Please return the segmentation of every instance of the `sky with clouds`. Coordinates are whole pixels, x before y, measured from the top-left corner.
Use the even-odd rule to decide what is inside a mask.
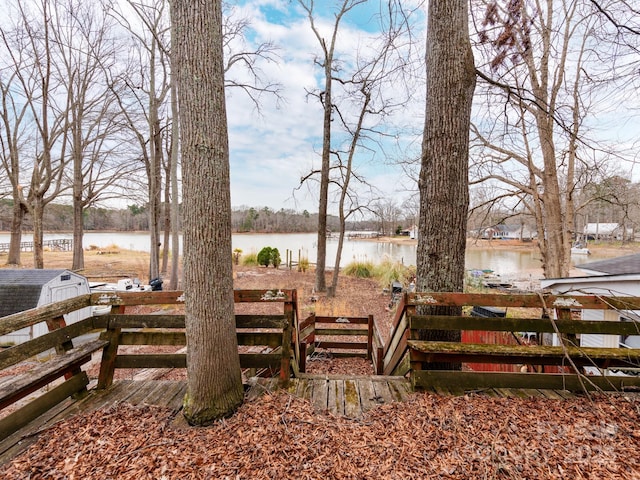
[[[232,206],[267,207],[275,210],[286,209],[317,211],[318,185],[315,181],[300,185],[301,178],[319,167],[322,147],[322,108],[318,99],[308,93],[323,90],[323,70],[313,62],[322,55],[318,40],[314,35],[305,12],[295,0],[237,0],[233,13],[234,17],[247,19],[250,24],[248,39],[251,45],[236,45],[237,50],[270,41],[277,48],[273,61],[261,61],[258,65],[264,81],[279,83],[280,98],[270,95],[262,95],[259,110],[246,93],[237,88],[228,89],[227,110],[229,129]],[[360,148],[355,157],[356,168],[376,189],[375,198],[393,198],[400,205],[415,186],[397,162],[418,153],[423,123],[424,103],[420,78],[415,78],[416,97],[403,107],[395,109],[386,120],[390,137],[383,140],[383,149]],[[365,56],[380,28],[379,13],[380,2],[370,1],[345,15],[339,28],[336,57],[344,74],[356,64],[356,51]],[[316,1],[315,20],[322,37],[330,39],[333,26],[336,1]],[[418,25],[415,35],[417,58],[421,58],[424,25]],[[230,73],[239,81],[248,80],[241,68]],[[392,87],[384,94],[393,97],[395,93]]]
[[[277,48],[271,61],[262,61],[257,64],[262,78],[268,82],[278,82],[280,89],[280,98],[270,95],[262,95],[259,110],[249,97],[239,89],[228,89],[227,110],[229,125],[232,206],[244,206],[317,211],[318,195],[317,180],[300,186],[300,179],[319,167],[322,147],[322,109],[318,99],[308,93],[321,91],[324,87],[323,72],[316,62],[322,55],[318,40],[314,35],[305,12],[297,0],[234,0],[233,16],[247,20],[250,25],[245,45],[235,44],[235,49],[250,48],[265,42],[272,42]],[[406,0],[401,3],[409,12],[412,8],[412,57],[416,62],[413,74],[381,90],[382,96],[396,101],[409,99],[401,108],[393,109],[385,119],[384,129],[387,135],[378,145],[371,141],[357,151],[355,162],[357,172],[376,188],[375,193],[361,192],[362,198],[391,199],[399,206],[408,198],[417,199],[415,177],[417,169],[415,159],[419,157],[424,117],[424,48],[426,24],[425,3],[418,0]],[[370,0],[346,14],[339,28],[336,55],[341,75],[353,70],[359,58],[365,58],[378,47],[376,40],[380,27],[380,8],[389,2]],[[594,116],[586,119],[597,140],[625,147],[627,151],[636,150],[637,117],[628,105],[636,97],[614,89],[606,92],[610,97]],[[330,40],[338,0],[315,0],[315,22],[323,38]],[[632,155],[629,162],[620,164],[620,168],[629,173],[635,180],[638,173],[632,163],[636,158]],[[248,80],[245,70],[235,69],[231,73],[238,81]],[[627,98],[624,116],[619,101],[620,96]],[[344,112],[353,116],[358,111],[342,105]],[[330,207],[330,213],[338,213],[335,202]],[[345,137],[335,133],[336,144]],[[405,164],[413,160],[409,173]],[[477,64],[482,68],[482,58],[477,58]],[[333,126],[339,128],[338,121],[334,119]],[[400,85],[409,85],[406,92]]]

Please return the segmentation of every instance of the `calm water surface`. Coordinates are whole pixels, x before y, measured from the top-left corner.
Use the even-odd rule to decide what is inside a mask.
[[[534,278],[542,277],[540,257],[537,252],[487,248],[479,249],[474,248],[466,250],[466,269],[491,269],[506,279],[525,278],[530,275]],[[278,248],[284,261],[287,250],[293,251],[294,262],[300,256],[308,258],[314,264],[317,253],[317,235],[313,233],[301,233],[299,234],[233,234],[232,245],[234,249],[239,248],[245,253],[257,252],[265,246]],[[342,267],[353,260],[379,262],[386,258],[408,265],[416,265],[416,245],[384,243],[374,241],[345,239],[341,260]],[[84,237],[84,247],[96,246],[102,248],[115,244],[121,248],[149,252],[149,233],[97,232],[87,232]],[[327,266],[334,266],[337,249],[337,239],[327,239]],[[590,262],[603,258],[595,255],[588,256],[577,256],[573,258],[574,264]],[[45,239],[64,238],[72,238],[71,234],[45,234]],[[0,232],[0,243],[9,241],[9,234]],[[25,235],[22,240],[27,241],[31,240],[30,235]]]

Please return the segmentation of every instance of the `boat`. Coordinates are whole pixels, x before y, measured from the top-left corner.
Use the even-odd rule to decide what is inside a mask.
[[[572,247],[571,248],[571,254],[574,255],[590,255],[591,253],[589,249],[586,246],[576,245]]]
[[[89,286],[91,293],[102,293],[125,292],[149,292],[154,290],[153,285],[141,284],[138,279],[125,278],[117,281],[117,283],[97,282],[90,282]],[[97,305],[92,307],[92,316],[106,315],[111,312],[111,305],[103,306]]]

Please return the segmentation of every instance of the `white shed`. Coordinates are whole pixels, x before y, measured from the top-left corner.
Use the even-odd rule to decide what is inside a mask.
[[[0,269],[0,322],[3,317],[19,312],[82,295],[90,293],[89,284],[85,277],[69,270],[19,269]],[[0,337],[0,345],[16,345],[49,332],[45,322]],[[64,316],[66,323],[70,324],[91,316],[91,307],[87,307]]]
[[[588,263],[576,267],[592,274],[591,276],[550,279],[541,279],[541,287],[557,294],[617,296],[627,296],[640,297],[640,270],[639,266],[640,255],[630,255],[628,256]],[[579,342],[583,346],[595,347],[616,348],[620,346],[630,348],[640,348],[640,335],[633,335],[622,338],[616,335],[590,334],[582,334]],[[631,321],[640,322],[640,311],[590,310],[584,309],[582,313],[582,320],[617,321]]]

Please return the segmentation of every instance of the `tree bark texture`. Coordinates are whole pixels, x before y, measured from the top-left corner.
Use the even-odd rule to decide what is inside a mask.
[[[235,328],[232,270],[229,158],[223,71],[222,22],[221,2],[217,0],[176,0],[172,5],[172,17],[174,24],[177,79],[182,150],[184,225],[184,273],[188,388],[184,403],[184,415],[190,424],[205,425],[219,418],[231,415],[243,401],[243,391]]]
[[[7,261],[7,265],[20,265],[21,261],[22,224],[24,218],[25,210],[21,202],[19,193],[14,193],[13,198],[14,203],[13,208],[11,227],[10,242]]]
[[[324,115],[323,116],[323,145],[321,165],[321,173],[319,203],[317,247],[316,271],[315,288],[317,292],[326,292],[326,279],[325,275],[326,259],[328,194],[331,148],[331,126],[332,104],[332,76],[333,50],[331,49],[329,54],[325,53],[325,88],[323,100]]]
[[[473,94],[475,86],[475,70],[468,32],[468,9],[466,0],[433,1],[429,1],[426,63],[427,67],[426,88],[426,110],[419,184],[420,196],[419,235],[417,251],[417,291],[444,291],[459,292],[463,291],[465,268],[466,228],[469,199],[468,186],[468,160],[470,117]],[[434,332],[434,339],[454,341],[460,341],[460,332]],[[459,315],[459,309],[445,308],[443,312],[425,311],[425,313]]]

